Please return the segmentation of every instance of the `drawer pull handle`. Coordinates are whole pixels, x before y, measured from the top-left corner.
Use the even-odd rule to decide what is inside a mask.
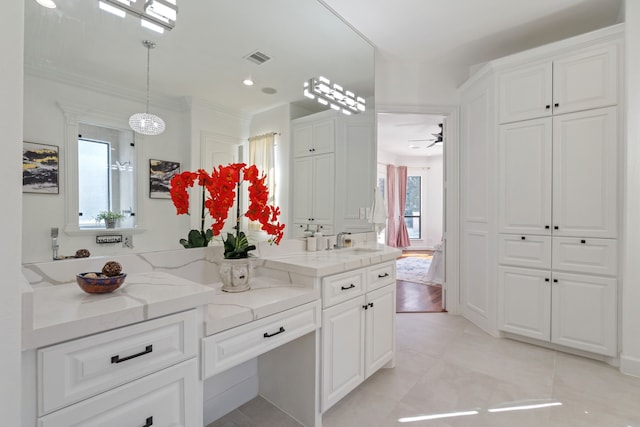
[[[548,278],[543,279],[546,281],[544,282],[548,282],[551,280]]]
[[[153,417],[149,417],[146,419],[146,423],[141,427],[151,427],[153,424]]]
[[[111,358],[111,363],[119,363],[139,357],[152,352],[153,350],[153,345],[146,345],[145,350],[139,353],[129,356],[122,358],[121,359],[119,355],[113,356]]]
[[[341,290],[348,290],[356,287],[355,286],[354,284],[350,284],[350,286],[346,287],[345,286],[341,286]]]
[[[389,273],[386,273],[382,274],[378,274],[378,278],[384,278],[389,276]]]
[[[584,240],[581,240],[581,244],[586,244],[586,240],[582,239]]]
[[[521,240],[525,240],[527,238],[525,236],[521,236]]]
[[[550,229],[550,226],[549,225],[545,225],[545,229]]]
[[[368,305],[366,304],[361,307],[365,310],[369,309],[368,308]]]
[[[277,335],[281,333],[285,332],[285,328],[282,326],[281,326],[278,331],[272,334],[270,334],[266,332],[263,335],[264,338],[269,338]]]
[[[375,303],[371,302],[367,305],[371,308],[373,308],[374,304]]]

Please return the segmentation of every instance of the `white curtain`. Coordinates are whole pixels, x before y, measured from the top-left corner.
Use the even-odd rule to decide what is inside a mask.
[[[393,247],[397,246],[396,208],[397,204],[396,189],[396,169],[394,165],[387,165],[387,196],[388,218],[388,224],[386,236],[386,244]]]
[[[265,180],[265,184],[269,190],[269,196],[268,203],[275,205],[276,184],[275,177],[275,139],[276,133],[271,132],[266,134],[255,136],[249,138],[249,148],[248,165],[256,165],[259,171],[267,175],[267,179]],[[260,224],[256,221],[250,221],[248,226],[249,230],[260,230]]]

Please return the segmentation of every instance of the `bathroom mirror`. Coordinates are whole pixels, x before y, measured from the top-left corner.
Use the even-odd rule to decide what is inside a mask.
[[[70,201],[77,197],[78,185],[73,168],[76,163],[68,142],[76,139],[80,123],[125,130],[129,116],[145,109],[147,53],[141,42],[149,39],[158,45],[150,53],[150,111],[161,116],[168,124],[164,135],[136,137],[133,193],[136,224],[136,251],[178,249],[177,241],[190,227],[188,218],[176,218],[171,201],[148,198],[148,163],[151,158],[181,163],[183,171],[199,164],[200,142],[211,135],[238,140],[246,139],[258,116],[284,105],[292,105],[287,120],[327,108],[303,97],[303,82],[321,75],[370,100],[374,94],[374,51],[371,45],[317,0],[178,0],[178,16],[173,30],[159,34],[142,27],[139,20],[130,16],[120,18],[100,10],[98,0],[56,0],[57,9],[45,9],[33,0],[25,0],[25,100],[24,105],[25,139],[59,146],[62,165],[60,195],[48,196],[24,194],[23,217],[24,262],[33,262],[51,259],[47,238],[50,227],[68,226],[78,219]],[[88,246],[92,253],[130,253],[131,248],[95,247],[95,236],[67,233],[61,236],[61,244],[71,251]],[[282,138],[290,138],[280,126],[270,126],[269,130],[283,132]],[[37,217],[44,208],[49,213],[45,222]],[[250,87],[241,83],[249,77],[256,83]],[[289,166],[288,159],[278,166],[286,170]]]

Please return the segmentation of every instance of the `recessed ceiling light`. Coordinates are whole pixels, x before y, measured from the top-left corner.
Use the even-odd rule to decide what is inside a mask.
[[[36,0],[37,3],[44,7],[52,9],[56,8],[56,4],[55,3],[53,0]]]
[[[243,84],[247,86],[252,86],[254,85],[254,81],[250,78],[247,78],[243,80]]]

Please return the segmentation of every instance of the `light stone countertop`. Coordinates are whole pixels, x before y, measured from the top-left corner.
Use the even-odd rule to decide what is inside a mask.
[[[327,251],[272,253],[259,258],[260,267],[271,273],[251,278],[251,290],[239,293],[222,292],[220,282],[200,284],[164,271],[137,271],[129,275],[121,288],[109,294],[87,294],[74,282],[32,288],[27,284],[23,293],[23,349],[36,348],[120,327],[204,305],[204,332],[207,336],[269,316],[322,298],[318,279],[324,276],[394,260],[402,253],[399,249],[377,244],[369,244],[350,248]],[[130,271],[140,267],[132,264]],[[59,266],[54,263],[49,269]]]
[[[31,309],[30,313],[23,313],[23,319],[32,320],[32,325],[23,325],[23,350],[40,347],[124,326],[162,316],[198,307],[213,301],[216,293],[212,287],[203,285],[163,272],[148,272],[128,275],[122,286],[112,293],[100,294],[87,294],[75,283],[70,283],[40,288],[26,296],[32,304],[23,304],[23,310]]]
[[[231,293],[222,291],[220,282],[212,286],[217,290],[214,301],[207,306],[205,322],[205,336],[211,335],[247,323],[320,299],[320,290],[306,286],[297,286],[267,277],[260,277],[250,280],[251,289],[245,292]]]
[[[344,249],[324,250],[312,252],[304,252],[270,256],[264,258],[264,267],[308,276],[319,277],[335,274],[388,261],[394,261],[402,253],[401,249],[378,244],[367,244]]]

